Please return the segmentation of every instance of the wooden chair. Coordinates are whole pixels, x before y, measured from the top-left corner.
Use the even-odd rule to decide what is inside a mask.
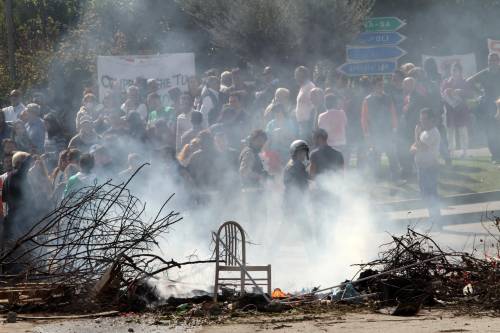
[[[246,266],[246,252],[245,233],[242,227],[237,222],[231,221],[223,223],[214,235],[216,244],[215,249],[216,263],[215,276],[214,299],[217,300],[219,288],[228,285],[239,286],[241,294],[245,293],[245,286],[256,286],[262,290],[261,286],[267,286],[267,294],[271,296],[271,265],[263,266]],[[266,278],[256,278],[250,277],[249,272],[266,272]],[[221,277],[221,272],[238,272],[238,277]]]

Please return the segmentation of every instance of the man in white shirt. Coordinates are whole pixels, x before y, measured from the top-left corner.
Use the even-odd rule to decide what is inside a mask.
[[[417,168],[419,184],[422,198],[426,204],[431,218],[435,218],[440,216],[439,199],[437,188],[438,188],[439,156],[439,150],[441,137],[436,125],[436,118],[434,113],[430,108],[425,108],[420,111],[420,121],[415,130],[415,142],[410,149],[415,155],[415,163]]]
[[[306,140],[310,138],[312,133],[314,117],[313,116],[313,105],[311,101],[311,90],[315,88],[315,84],[311,82],[309,70],[305,66],[300,66],[295,69],[295,78],[296,82],[300,85],[300,89],[297,98],[296,113],[296,117],[299,127],[300,137]]]
[[[26,108],[25,106],[21,101],[22,96],[20,91],[18,90],[12,90],[9,96],[10,97],[11,105],[2,109],[5,115],[5,120],[9,122],[13,122],[17,120],[22,112],[27,109]]]
[[[209,76],[207,79],[206,85],[203,89],[201,95],[201,103],[199,111],[203,114],[203,118],[204,126],[207,127],[217,122],[220,110],[220,97],[219,92],[220,84],[218,78],[214,76]]]

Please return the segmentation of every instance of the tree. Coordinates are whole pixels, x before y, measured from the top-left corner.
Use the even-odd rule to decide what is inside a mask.
[[[263,64],[288,62],[293,64],[300,63],[313,64],[322,59],[338,58],[344,53],[343,47],[360,28],[364,19],[370,13],[374,0],[317,0],[313,1],[303,0],[213,0],[209,2],[202,0],[177,0],[182,9],[194,18],[197,23],[210,34],[213,43],[220,48],[231,50],[250,61]]]

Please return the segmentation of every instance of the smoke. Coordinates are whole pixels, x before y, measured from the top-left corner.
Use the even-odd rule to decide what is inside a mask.
[[[251,202],[250,210],[258,211],[255,219],[249,219],[247,206],[243,197],[239,196],[231,202],[224,200],[221,193],[214,194],[213,200],[209,204],[195,206],[184,189],[167,176],[158,174],[149,181],[154,187],[149,194],[143,192],[143,200],[148,203],[150,211],[172,192],[177,193],[168,207],[181,211],[183,218],[160,242],[160,255],[182,261],[190,259],[207,259],[212,256],[214,248],[212,233],[216,231],[223,222],[233,220],[241,224],[247,234],[247,265],[272,265],[272,286],[289,291],[299,291],[317,286],[328,286],[353,277],[359,268],[351,265],[375,259],[379,251],[378,247],[388,236],[384,232],[386,226],[371,203],[367,193],[363,191],[366,186],[358,171],[352,170],[343,175],[332,174],[323,176],[311,184],[311,193],[301,193],[295,202],[300,202],[306,215],[305,220],[295,221],[284,218],[282,201],[281,176],[267,183],[267,190],[260,201]],[[153,282],[164,296],[192,295],[193,290],[213,291],[215,264],[202,264],[173,270]],[[316,205],[313,200],[319,191],[322,202]]]

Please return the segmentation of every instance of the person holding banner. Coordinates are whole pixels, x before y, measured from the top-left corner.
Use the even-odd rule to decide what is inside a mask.
[[[478,118],[482,128],[486,130],[486,134],[488,143],[488,147],[492,156],[491,157],[492,163],[496,164],[500,163],[500,140],[498,123],[494,118],[496,111],[496,101],[500,96],[500,58],[498,54],[494,53],[490,53],[488,57],[488,67],[468,78],[467,82],[472,83],[474,88],[481,93],[480,110]],[[482,92],[478,89],[477,84],[482,88]]]

